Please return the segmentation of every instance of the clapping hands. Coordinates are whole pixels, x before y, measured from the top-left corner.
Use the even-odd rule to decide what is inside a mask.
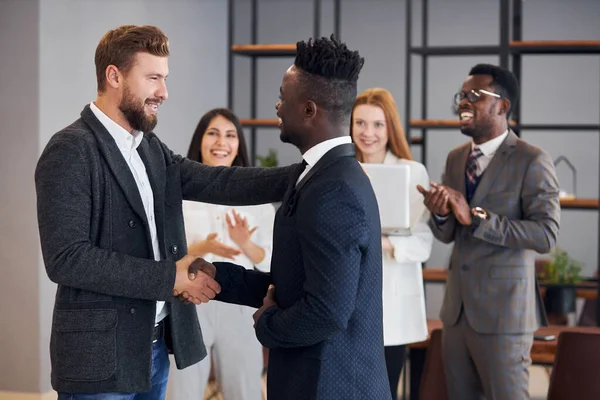
[[[424,197],[424,203],[431,213],[441,217],[447,216],[452,212],[460,224],[468,226],[472,224],[472,217],[470,208],[463,194],[449,187],[431,181],[431,189],[427,190],[422,185],[417,185],[417,189]]]

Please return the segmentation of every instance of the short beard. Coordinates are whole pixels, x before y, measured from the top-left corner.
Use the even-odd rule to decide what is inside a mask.
[[[124,89],[123,97],[119,105],[119,110],[122,112],[130,126],[135,130],[147,133],[153,131],[157,124],[158,120],[155,115],[147,115],[144,108],[145,104],[144,103],[140,104],[138,99],[133,95],[127,85]]]

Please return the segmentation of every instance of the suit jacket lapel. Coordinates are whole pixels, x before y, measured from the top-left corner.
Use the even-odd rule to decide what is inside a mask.
[[[111,135],[95,116],[87,104],[81,114],[82,119],[88,124],[97,139],[99,149],[115,179],[123,191],[128,202],[132,208],[144,222],[147,226],[148,221],[138,189],[131,171]]]
[[[466,199],[466,184],[465,177],[466,165],[468,157],[471,151],[471,143],[469,142],[463,145],[458,154],[458,158],[455,162],[457,167],[453,168],[448,168],[450,176],[448,181],[451,187],[459,191]]]
[[[291,216],[294,212],[298,195],[301,190],[317,172],[336,160],[338,158],[344,156],[355,156],[355,149],[354,144],[350,143],[337,146],[326,153],[308,172],[296,186],[296,182],[304,169],[300,168],[293,175],[287,192],[284,197],[281,208],[286,216]]]
[[[517,139],[516,135],[511,131],[509,131],[508,135],[498,149],[484,172],[472,198],[471,203],[475,205],[481,202],[485,197],[492,187],[496,179],[506,164],[514,149]]]
[[[355,145],[351,143],[347,143],[335,147],[328,151],[309,171],[302,179],[296,187],[296,192],[299,192],[306,184],[317,172],[325,167],[340,157],[347,156],[355,156]]]
[[[163,247],[165,240],[164,232],[165,220],[165,212],[164,208],[165,200],[166,175],[165,173],[164,156],[162,152],[153,152],[146,137],[138,147],[138,152],[146,168],[147,173],[153,193],[154,203],[154,209],[157,232],[158,239],[161,246],[161,251],[166,251]],[[163,253],[161,256],[164,257]]]

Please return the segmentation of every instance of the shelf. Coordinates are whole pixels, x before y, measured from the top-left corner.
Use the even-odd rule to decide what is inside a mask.
[[[278,127],[278,119],[241,119],[240,122],[242,126],[257,127]]]
[[[241,126],[249,127],[272,128],[278,127],[278,119],[240,119]],[[423,142],[421,137],[410,137],[410,144],[417,145]]]
[[[292,56],[296,54],[296,44],[250,44],[246,45],[231,45],[231,52],[241,55],[250,56],[277,57]]]
[[[424,55],[451,56],[456,55],[497,55],[500,51],[500,47],[495,45],[490,46],[440,46],[418,47],[413,47],[409,49],[409,53]]]
[[[576,131],[600,131],[600,125],[596,124],[520,124],[519,129],[522,130],[553,130]]]
[[[561,208],[568,209],[600,209],[600,203],[599,199],[574,198],[576,199],[560,199]]]
[[[510,121],[510,126],[519,130],[551,130],[574,131],[600,131],[600,125],[594,124],[523,124],[517,125],[514,121]],[[460,120],[410,120],[410,128],[446,129],[447,128],[460,128]]]
[[[596,40],[578,40],[572,41],[566,40],[568,41],[511,41],[510,45],[512,53],[527,54],[525,53],[534,54],[600,54],[600,41]]]
[[[410,120],[410,128],[425,128],[434,129],[455,128],[460,128],[460,122],[457,118],[456,120]],[[515,126],[514,121],[510,121],[510,126]]]
[[[600,54],[600,41],[592,40],[579,40],[575,41],[510,41],[510,52],[517,54]],[[502,48],[498,45],[482,45],[478,46],[444,46],[410,47],[409,53],[421,55],[443,56],[466,55],[499,55]]]
[[[445,283],[448,277],[448,270],[445,268],[433,268],[427,267],[422,270],[424,282],[435,283]],[[596,282],[583,282],[576,285],[576,295],[578,298],[589,299],[596,299],[598,294],[598,286]],[[545,283],[540,281],[540,291],[543,296],[545,292]]]

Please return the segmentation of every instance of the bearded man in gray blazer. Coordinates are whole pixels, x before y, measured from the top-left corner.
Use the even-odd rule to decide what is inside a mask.
[[[194,305],[185,305],[173,296],[184,292],[205,303],[221,290],[213,277],[199,272],[192,281],[188,276],[188,267],[197,258],[187,255],[182,209],[182,199],[230,205],[258,204],[281,201],[289,183],[288,175],[300,165],[270,169],[209,167],[174,154],[153,132],[157,122],[157,109],[168,96],[165,80],[168,74],[169,45],[167,37],[157,27],[126,25],[107,32],[97,46],[95,57],[98,88],[98,98],[84,107],[79,119],[53,136],[42,153],[35,172],[39,229],[44,262],[49,279],[58,284],[54,308],[50,348],[52,368],[50,380],[60,399],[164,399],[169,368],[169,352],[173,352],[177,367],[182,369],[203,359],[206,353]]]
[[[448,155],[442,184],[433,184],[429,191],[419,187],[424,196],[424,202],[432,214],[430,225],[436,238],[445,243],[454,243],[441,315],[443,323],[443,355],[449,398],[459,400],[480,399],[483,395],[488,400],[511,400],[528,399],[528,370],[534,333],[545,315],[537,292],[534,259],[537,253],[548,253],[556,243],[559,227],[560,211],[558,182],[552,160],[547,153],[517,137],[508,127],[508,117],[518,98],[518,82],[511,72],[493,65],[479,64],[472,68],[455,100],[459,112],[461,132],[473,139],[452,150]]]

